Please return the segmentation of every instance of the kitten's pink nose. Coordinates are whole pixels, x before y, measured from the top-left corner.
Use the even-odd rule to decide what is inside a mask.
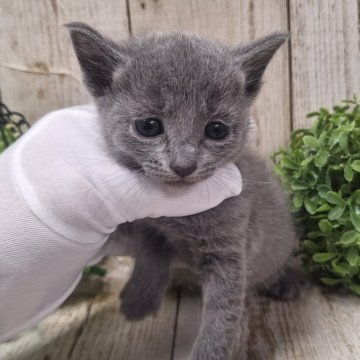
[[[170,168],[178,175],[181,177],[185,177],[191,174],[197,169],[197,165],[196,162],[192,162],[192,163],[185,165],[174,164],[170,164]]]

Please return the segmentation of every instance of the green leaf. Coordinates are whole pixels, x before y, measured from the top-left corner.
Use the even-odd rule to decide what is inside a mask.
[[[356,203],[356,204],[360,205],[360,189],[356,190],[353,194],[353,197]]]
[[[310,185],[313,186],[317,183],[318,179],[318,174],[314,171],[310,171],[304,176],[304,180]]]
[[[327,186],[331,188],[332,182],[331,184],[330,169],[329,167],[326,171],[325,176],[325,182]]]
[[[306,210],[312,215],[316,213],[317,208],[317,204],[313,202],[313,201],[308,198],[305,198],[304,201],[304,205]]]
[[[318,143],[315,137],[311,136],[304,136],[303,139],[304,144],[313,149],[318,149]]]
[[[322,282],[326,285],[334,286],[335,285],[339,284],[341,281],[341,279],[337,279],[325,277],[321,277],[320,280]]]
[[[332,149],[338,142],[340,133],[338,133],[340,132],[336,130],[331,133],[330,132],[331,136],[329,140],[329,148]]]
[[[327,203],[328,202],[332,204],[337,205],[343,206],[344,204],[345,206],[345,202],[339,194],[335,192],[331,191],[329,191],[326,196]]]
[[[330,189],[331,188],[326,185],[319,185],[317,189],[320,197],[325,198],[326,198],[327,193],[332,190]]]
[[[317,211],[315,212],[320,213],[318,212],[323,212],[327,211],[328,212],[331,208],[332,207],[328,204],[326,203],[322,205],[317,209]]]
[[[334,111],[337,112],[341,112],[341,113],[347,110],[349,107],[348,105],[344,106],[338,106],[336,104],[333,108]],[[345,102],[344,100],[343,102]]]
[[[328,215],[328,219],[331,220],[336,220],[341,217],[345,209],[345,206],[336,206],[329,211]]]
[[[359,233],[355,230],[349,230],[349,231],[344,232],[340,239],[340,243],[344,245],[350,245],[356,242],[360,237],[360,233]]]
[[[322,233],[328,234],[332,231],[332,227],[331,223],[327,220],[325,219],[323,219],[319,221],[318,225]]]
[[[300,164],[302,167],[306,167],[307,165],[311,163],[311,161],[315,158],[312,156],[308,156],[310,157],[307,157],[303,160],[302,160]]]
[[[306,117],[308,118],[318,116],[321,114],[318,112],[311,112],[307,114]]]
[[[357,294],[358,295],[360,295],[360,285],[350,285],[349,288],[351,290]]]
[[[328,151],[324,150],[322,150],[315,158],[315,165],[318,167],[322,167],[326,164],[328,157]]]
[[[316,239],[324,235],[319,231],[312,231],[307,233],[307,237],[310,239]]]
[[[341,133],[340,133],[338,141],[339,141],[339,144],[342,150],[347,154],[349,153],[348,144],[348,134],[344,132],[343,132]]]
[[[360,172],[360,160],[356,160],[351,163],[351,167],[354,171],[359,172]]]
[[[293,180],[291,184],[291,189],[295,191],[298,190],[305,190],[309,188],[309,186],[305,181],[299,180],[295,179],[297,180]]]
[[[321,107],[319,110],[320,110],[320,114],[325,117],[328,117],[326,116],[330,115],[329,110],[326,108]]]
[[[344,167],[344,175],[345,179],[349,182],[351,182],[353,178],[353,171],[351,166],[349,162],[347,162]]]
[[[317,141],[319,145],[319,147],[322,147],[325,143],[327,137],[327,133],[325,132],[323,132],[319,137],[317,140]]]
[[[359,258],[358,253],[358,248],[354,246],[353,246],[351,247],[350,247],[346,254],[346,258],[348,262],[351,266],[356,266]]]
[[[312,258],[314,261],[315,262],[319,263],[323,263],[333,259],[338,255],[335,253],[329,253],[325,252],[323,253],[318,253],[313,255]]]
[[[101,267],[96,265],[91,265],[93,266],[88,266],[84,268],[83,273],[85,275],[94,275],[102,277],[106,275],[107,271],[107,270]]]
[[[334,273],[342,277],[345,277],[347,275],[348,271],[347,267],[346,267],[341,264],[338,264],[335,260],[331,262],[332,268],[332,269]]]
[[[295,193],[293,197],[293,206],[298,209],[299,207],[300,209],[303,203],[302,197],[299,193]]]
[[[308,249],[313,251],[317,251],[319,250],[319,246],[314,242],[309,240],[305,240],[302,242],[304,247]]]
[[[294,170],[298,169],[298,165],[295,163],[289,158],[285,156],[284,156],[281,161],[281,164],[285,167],[290,169],[294,169]]]
[[[350,218],[351,222],[356,230],[359,232],[360,232],[360,215],[358,215],[355,211],[351,210],[350,211]]]
[[[349,124],[343,125],[339,128],[344,131],[351,132],[353,129],[354,131],[355,126],[355,122],[353,121]]]

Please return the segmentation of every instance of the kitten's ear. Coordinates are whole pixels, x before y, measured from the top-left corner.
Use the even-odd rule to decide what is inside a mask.
[[[247,97],[251,98],[255,97],[260,89],[262,76],[268,64],[277,50],[288,38],[290,34],[284,33],[273,33],[268,36],[261,38],[250,44],[233,50],[233,54],[237,62],[240,66],[245,75],[245,92]]]
[[[69,29],[74,49],[83,73],[85,83],[93,96],[98,97],[104,95],[111,86],[113,73],[116,68],[125,64],[126,59],[121,53],[119,46],[111,40],[103,36],[91,27],[83,23],[74,22],[64,25]]]

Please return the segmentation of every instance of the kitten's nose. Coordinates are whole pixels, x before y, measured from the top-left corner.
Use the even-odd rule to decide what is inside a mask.
[[[185,177],[191,174],[197,169],[197,165],[196,162],[192,162],[192,163],[184,165],[176,164],[170,164],[170,168],[178,175],[182,177]]]

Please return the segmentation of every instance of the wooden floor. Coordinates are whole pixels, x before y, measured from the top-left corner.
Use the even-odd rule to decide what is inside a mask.
[[[118,293],[126,281],[130,267],[130,260],[113,258],[107,260],[108,273],[105,278],[92,277],[83,281],[74,294],[64,305],[35,328],[8,342],[0,344],[0,360],[7,360],[140,360],[174,360],[186,359],[197,332],[200,316],[201,305],[199,297],[172,293],[168,294],[158,315],[137,323],[127,322],[119,313]],[[249,308],[247,320],[247,339],[242,347],[242,358],[254,360],[271,360],[275,359],[328,360],[360,359],[360,298],[352,296],[323,294],[317,287],[310,287],[299,300],[292,303],[275,302],[262,298],[249,299]]]

